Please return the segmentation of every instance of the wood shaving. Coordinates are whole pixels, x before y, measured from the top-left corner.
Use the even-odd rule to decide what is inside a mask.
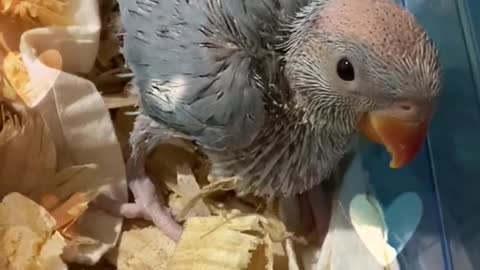
[[[286,232],[271,230],[271,221],[259,215],[239,215],[239,213],[234,211],[225,219],[219,216],[213,217],[194,217],[187,220],[184,233],[171,260],[168,265],[168,270],[193,269],[206,269],[210,270],[223,269],[241,270],[246,269],[252,270],[273,269],[274,262],[273,241],[272,235],[287,235]]]
[[[69,258],[73,258],[79,252],[79,248],[83,245],[97,245],[98,241],[82,234],[79,230],[79,221],[86,213],[90,206],[90,203],[96,198],[102,183],[101,179],[97,172],[99,168],[94,164],[83,165],[68,167],[56,174],[46,187],[37,192],[30,195],[31,197],[36,198],[40,197],[40,201],[44,207],[48,209],[57,222],[56,228],[67,241],[64,257]]]
[[[181,211],[185,208],[190,201],[201,193],[201,189],[193,173],[189,167],[184,165],[179,168],[178,169],[177,181],[175,183],[167,182],[166,185],[173,191],[169,197],[169,205],[172,211],[172,213],[178,220],[183,221],[187,218],[195,216],[208,216],[212,214],[212,213],[204,201],[200,199],[188,212],[185,216],[180,216]]]
[[[17,95],[16,93],[24,93],[27,86],[30,80],[27,70],[21,58],[20,53],[16,52],[8,52],[7,56],[3,59],[3,68],[4,76],[3,80],[5,95],[7,97],[14,100]]]
[[[68,167],[56,173],[56,153],[54,143],[51,137],[42,117],[35,111],[18,104],[14,106],[5,103],[0,105],[3,122],[0,132],[0,180],[1,197],[11,192],[21,192],[42,205],[51,212],[56,223],[54,229],[67,239],[67,246],[76,246],[80,242],[84,243],[86,238],[77,231],[75,226],[78,221],[87,210],[89,203],[95,196],[102,182],[97,174],[98,168],[95,164],[90,164]]]
[[[52,87],[59,75],[63,64],[62,55],[56,50],[47,50],[39,55],[35,64],[36,80],[32,81],[20,53],[12,51],[7,44],[2,34],[0,32],[0,46],[7,55],[3,60],[2,66],[3,76],[3,95],[8,99],[13,100],[17,100],[17,96],[26,104],[31,107]],[[47,72],[42,68],[37,68],[43,65],[57,70],[48,72]]]
[[[128,91],[123,91],[123,92],[104,95],[104,100],[108,109],[116,109],[120,108],[127,107],[137,106],[139,101],[138,96]]]
[[[55,221],[44,208],[29,199],[18,193],[12,193],[4,198],[0,206],[0,268],[8,270],[62,270],[67,268],[60,257],[66,242],[55,230]]]
[[[166,236],[156,227],[149,226],[145,228],[134,228],[127,230],[123,233],[118,247],[108,258],[115,266],[116,264],[118,270],[135,270],[139,269],[146,270],[166,270],[168,262],[175,250],[175,242]]]
[[[50,210],[51,214],[55,219],[57,223],[56,229],[66,238],[70,240],[74,240],[81,237],[79,233],[73,230],[71,230],[76,221],[77,221],[88,208],[89,203],[91,202],[94,197],[91,194],[79,192],[75,192],[68,200],[54,208],[55,209]]]
[[[68,0],[2,0],[1,3],[2,12],[11,16],[19,17],[20,19],[42,25],[67,25],[69,21],[64,13],[65,9],[68,4]]]

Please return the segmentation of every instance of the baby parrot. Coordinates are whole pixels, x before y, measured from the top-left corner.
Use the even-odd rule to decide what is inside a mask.
[[[306,192],[329,177],[342,158],[350,149],[352,139],[359,132],[384,147],[392,155],[391,168],[400,168],[412,161],[423,144],[439,91],[440,70],[437,51],[424,30],[410,13],[388,0],[118,0],[125,34],[124,55],[134,75],[140,96],[140,110],[130,140],[132,153],[127,165],[131,190],[136,202],[121,206],[123,216],[149,218],[172,239],[179,240],[182,230],[162,203],[144,169],[145,158],[154,147],[175,138],[191,141],[208,157],[212,164],[211,177],[232,177],[238,179],[238,194],[288,197]]]

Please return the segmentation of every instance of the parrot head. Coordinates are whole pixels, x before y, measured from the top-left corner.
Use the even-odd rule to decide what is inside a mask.
[[[392,157],[390,167],[395,168],[403,167],[413,160],[423,145],[439,93],[440,69],[437,51],[425,31],[410,13],[389,0],[319,0],[314,2],[299,13],[292,24],[286,57],[286,76],[299,101],[304,103],[310,114],[321,123],[339,134],[350,134],[358,131],[374,142],[383,145]]]

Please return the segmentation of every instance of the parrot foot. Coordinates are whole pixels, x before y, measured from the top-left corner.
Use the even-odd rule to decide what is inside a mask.
[[[157,123],[146,115],[140,114],[135,121],[134,128],[130,138],[130,143],[132,147],[131,155],[126,164],[127,180],[129,184],[129,188],[133,194],[134,199],[134,203],[122,203],[113,199],[103,196],[99,196],[94,202],[99,208],[114,216],[121,216],[127,218],[142,218],[153,222],[163,233],[176,242],[180,240],[183,230],[182,226],[176,222],[171,214],[161,193],[157,192],[154,184],[146,173],[145,166],[145,159],[149,152],[157,145],[166,141],[174,135],[173,132]]]
[[[145,160],[148,154],[158,145],[166,142],[172,138],[182,136],[178,134],[152,119],[146,115],[140,114],[136,118],[133,130],[130,137],[131,155],[127,163],[127,176],[130,190],[132,191],[134,198],[134,203],[129,203],[121,205],[119,211],[121,215],[127,218],[143,218],[151,221],[166,235],[173,240],[179,242],[183,229],[181,225],[176,222],[171,214],[161,193],[157,192],[154,184],[147,175],[145,168]]]
[[[135,201],[134,203],[128,203],[121,205],[120,210],[121,215],[127,218],[143,218],[151,221],[166,235],[173,240],[177,242],[179,241],[183,230],[182,226],[175,221],[170,213],[169,209],[163,205],[163,196],[157,192],[153,183],[149,177],[144,173],[140,173],[130,180],[129,187],[133,194]]]

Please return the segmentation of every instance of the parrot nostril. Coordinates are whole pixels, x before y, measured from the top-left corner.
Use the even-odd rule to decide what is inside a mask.
[[[407,102],[398,102],[392,107],[393,111],[398,116],[404,119],[414,119],[418,118],[421,113],[421,111],[419,107],[415,104],[414,104]]]

